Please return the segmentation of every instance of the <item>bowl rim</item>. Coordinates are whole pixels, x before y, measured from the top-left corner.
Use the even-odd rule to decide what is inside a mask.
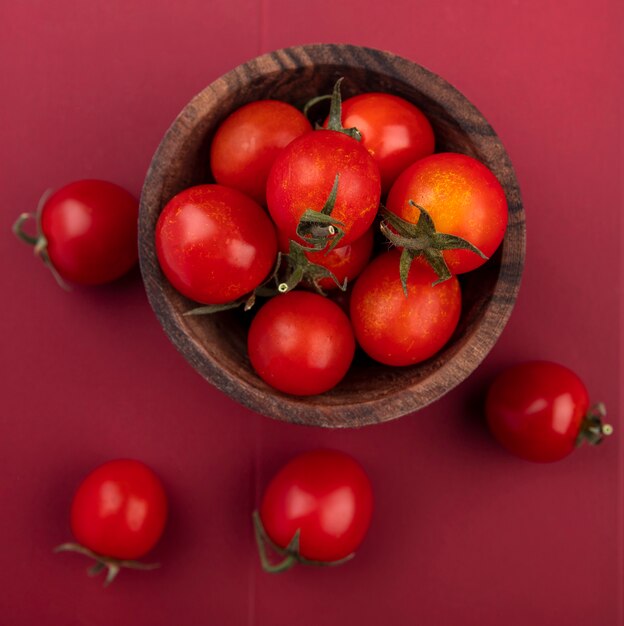
[[[520,287],[526,249],[526,232],[523,206],[518,183],[508,154],[498,136],[482,114],[460,91],[443,78],[415,62],[387,51],[349,44],[308,44],[278,49],[248,60],[213,81],[191,99],[176,117],[164,135],[153,157],[145,178],[141,196],[139,216],[139,260],[148,300],[170,340],[200,374],[213,385],[253,411],[277,419],[293,423],[319,426],[352,428],[392,420],[424,408],[465,380],[480,364],[495,344],[510,316]],[[267,388],[255,387],[225,368],[222,363],[209,354],[174,321],[180,317],[150,272],[155,260],[153,230],[146,217],[148,206],[160,201],[166,178],[157,164],[169,159],[177,149],[181,136],[188,132],[198,106],[207,94],[219,94],[231,83],[237,83],[249,72],[256,72],[264,65],[276,64],[284,69],[304,68],[336,61],[335,57],[327,58],[329,52],[343,56],[339,64],[347,67],[362,68],[359,57],[383,59],[377,71],[386,74],[403,70],[416,74],[419,79],[418,90],[437,101],[427,90],[427,85],[435,85],[446,97],[444,107],[456,121],[468,113],[479,118],[479,134],[474,142],[478,145],[486,141],[497,149],[497,162],[483,161],[495,173],[505,170],[507,183],[504,187],[508,201],[510,218],[502,247],[501,266],[491,295],[484,305],[480,321],[450,359],[426,377],[389,395],[352,403],[317,404]],[[507,242],[512,229],[514,237],[513,249]],[[382,405],[384,415],[381,419],[376,408]]]

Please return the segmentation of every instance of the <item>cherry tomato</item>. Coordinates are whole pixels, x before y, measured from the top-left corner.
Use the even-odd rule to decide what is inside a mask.
[[[250,292],[263,282],[274,266],[277,254],[277,241],[274,227],[266,213],[258,204],[239,191],[222,186],[213,184],[193,187],[183,191],[169,201],[159,217],[156,228],[156,249],[161,268],[172,285],[185,296],[203,304],[221,304],[233,301]]]
[[[412,263],[407,282],[408,296],[404,294],[399,273],[400,252],[395,249],[376,257],[355,282],[350,301],[351,320],[357,341],[364,351],[375,360],[388,365],[403,366],[421,362],[437,353],[448,342],[456,327],[461,313],[461,293],[459,283],[455,276],[444,282],[432,286],[436,278],[434,271],[419,257]]]
[[[589,394],[583,382],[574,372],[560,364],[546,361],[535,361],[518,364],[505,370],[493,381],[488,393],[486,403],[486,414],[491,431],[499,442],[512,453],[527,460],[542,462],[557,461],[569,455],[582,440],[586,439],[591,443],[599,443],[603,435],[611,433],[611,426],[601,424],[599,412],[589,412]]]
[[[71,527],[76,540],[83,546],[99,555],[120,559],[137,559],[149,552],[161,537],[167,519],[167,500],[161,482],[151,469],[138,460],[121,459],[105,463],[88,475],[80,485],[74,497],[71,509]]]
[[[14,229],[17,235],[28,243],[35,246],[35,250],[56,272],[62,279],[84,285],[95,285],[110,282],[125,274],[137,261],[137,234],[138,202],[128,191],[113,183],[100,180],[80,180],[66,185],[50,195],[40,208],[39,215],[23,214],[16,223]],[[39,230],[37,238],[30,236],[22,230],[23,223],[30,218],[36,218]]]
[[[385,93],[368,92],[346,99],[342,104],[342,121],[344,128],[356,127],[361,135],[361,143],[371,154],[379,166],[381,177],[382,193],[386,193],[401,172],[414,162],[434,152],[435,140],[432,127],[425,115],[415,106],[403,98]]]
[[[269,171],[278,153],[295,138],[313,129],[308,120],[299,110],[289,104],[274,100],[261,100],[243,106],[230,115],[218,128],[211,145],[210,159],[212,172],[217,183],[235,188],[245,193],[261,204],[266,204],[266,184]]]
[[[387,209],[407,222],[417,223],[420,216],[420,210],[411,204],[410,200],[426,209],[432,218],[438,232],[455,235],[466,240],[478,248],[486,257],[490,257],[502,242],[507,224],[508,212],[504,190],[492,172],[484,165],[475,159],[465,155],[453,153],[438,153],[419,160],[405,170],[397,179],[390,191],[387,200]],[[451,272],[456,274],[474,270],[487,260],[469,250],[444,250],[444,257]]]
[[[332,272],[340,285],[344,284],[345,279],[349,283],[358,276],[367,264],[371,256],[374,242],[374,230],[371,228],[360,238],[346,245],[337,247],[329,251],[308,252],[304,254],[311,263],[322,266]],[[339,288],[336,282],[330,278],[325,277],[320,279],[318,283],[321,289],[329,291]],[[289,250],[290,239],[278,231],[278,239],[280,251],[286,254]]]
[[[289,239],[300,241],[296,231],[300,219],[307,209],[320,212],[327,201],[339,174],[337,197],[330,216],[343,224],[339,228],[345,233],[339,245],[345,245],[363,236],[375,219],[380,199],[380,181],[379,170],[374,160],[360,143],[343,133],[331,130],[316,130],[305,134],[295,140],[282,150],[275,160],[267,181],[267,205],[272,217],[278,228]]]
[[[355,343],[348,318],[338,305],[318,294],[302,291],[293,291],[272,298],[261,308],[251,323],[248,336],[248,352],[252,366],[261,378],[270,385],[283,392],[295,395],[312,395],[324,392],[337,385],[347,372],[354,355]]]
[[[299,530],[299,556],[311,561],[332,562],[343,559],[354,553],[364,539],[370,524],[373,508],[373,496],[370,481],[360,464],[347,454],[332,450],[316,450],[299,455],[286,464],[274,477],[265,491],[260,509],[260,517],[264,530],[275,545],[286,548]]]

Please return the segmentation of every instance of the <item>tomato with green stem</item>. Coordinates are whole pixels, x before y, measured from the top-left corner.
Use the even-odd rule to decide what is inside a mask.
[[[306,242],[324,249],[328,243],[331,248],[349,243],[364,235],[373,223],[378,210],[381,190],[379,168],[367,150],[359,143],[353,130],[343,128],[340,119],[340,80],[334,89],[328,129],[311,131],[297,138],[282,150],[275,160],[267,182],[267,207],[277,227],[287,238],[301,243]]]
[[[275,100],[260,100],[245,105],[235,111],[224,120],[217,130],[211,144],[210,157],[211,170],[217,183],[234,188],[245,193],[263,206],[266,202],[266,185],[269,172],[273,163],[279,152],[293,140],[303,134],[312,130],[311,124],[300,111],[290,104]]]
[[[421,362],[431,357],[444,347],[452,335],[459,321],[461,310],[461,292],[458,279],[454,276],[438,284],[433,284],[437,275],[423,259],[417,259],[412,263],[404,290],[400,274],[400,250],[391,250],[376,257],[361,274],[355,283],[350,300],[350,316],[357,341],[361,347],[371,358],[386,365],[405,366]]]
[[[503,240],[508,220],[508,209],[504,190],[492,172],[479,161],[466,155],[455,153],[438,153],[419,160],[405,170],[397,179],[388,193],[382,231],[391,242],[405,250],[405,257],[423,256],[434,267],[440,279],[445,279],[451,274],[459,274],[476,269],[492,256]]]
[[[602,442],[604,436],[612,434],[612,426],[601,422],[607,412],[601,403],[590,408],[589,395],[586,387],[578,375],[568,368],[558,363],[547,361],[532,361],[514,365],[501,372],[491,385],[486,399],[486,415],[491,432],[504,447],[515,455],[524,459],[539,462],[550,462],[560,460],[567,456],[584,441],[594,445]]]
[[[93,558],[96,564],[88,571],[93,576],[107,568],[106,584],[110,584],[122,568],[139,569],[152,569],[159,565],[142,563],[136,560],[146,555],[158,542],[165,527],[168,509],[167,498],[161,482],[154,472],[141,461],[129,459],[120,459],[105,463],[94,470],[82,481],[74,496],[71,509],[71,530],[77,542],[59,545],[56,551],[73,551]]]
[[[34,247],[34,251],[50,269],[59,283],[66,288],[66,281],[81,285],[98,285],[116,280],[128,272],[136,263],[138,257],[137,238],[138,203],[135,197],[118,185],[108,181],[89,179],[72,182],[55,191],[43,195],[36,213],[23,213],[14,224],[14,233],[24,242]],[[34,235],[25,231],[25,224],[31,220],[35,222],[37,231]]]
[[[373,494],[370,481],[361,465],[349,455],[339,451],[322,449],[301,454],[290,461],[274,476],[264,493],[259,511],[254,514],[256,537],[263,567],[267,572],[281,572],[298,563],[310,565],[337,565],[351,558],[366,536],[373,513]],[[271,562],[268,548],[283,557],[276,563]]]

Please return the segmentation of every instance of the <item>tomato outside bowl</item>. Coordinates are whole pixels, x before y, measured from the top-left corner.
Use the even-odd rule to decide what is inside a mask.
[[[487,121],[468,99],[440,77],[413,62],[388,52],[350,45],[320,44],[287,48],[260,56],[220,77],[192,99],[173,122],[156,151],[144,183],[139,214],[139,259],[149,301],[169,338],[190,364],[208,381],[240,403],[261,414],[292,423],[341,428],[357,427],[388,421],[419,410],[449,392],[473,372],[495,344],[509,319],[519,290],[525,255],[525,216],[518,184],[508,153]],[[422,363],[407,367],[390,367],[375,363],[359,352],[345,379],[332,390],[318,396],[302,397],[288,396],[268,386],[254,373],[247,355],[246,337],[251,315],[235,309],[206,316],[184,316],[197,305],[172,288],[159,266],[156,254],[155,229],[160,212],[173,196],[190,186],[212,182],[209,166],[210,142],[220,123],[234,110],[251,101],[268,98],[283,100],[299,107],[316,95],[329,93],[338,77],[345,77],[342,86],[343,99],[363,92],[379,91],[394,94],[414,103],[425,113],[434,128],[437,152],[452,151],[476,157],[493,171],[505,190],[510,216],[503,244],[486,264],[460,277],[463,299],[462,316],[453,337],[439,353]]]

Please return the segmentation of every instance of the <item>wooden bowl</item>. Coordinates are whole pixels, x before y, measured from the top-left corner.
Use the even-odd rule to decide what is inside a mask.
[[[525,252],[525,218],[517,181],[504,146],[482,115],[462,94],[438,76],[412,62],[387,52],[353,46],[320,44],[283,49],[249,61],[216,80],[190,101],[164,136],[147,173],[140,204],[139,231],[140,264],[149,300],[168,336],[194,368],[211,383],[252,410],[287,422],[328,427],[355,427],[387,421],[418,410],[445,394],[469,375],[492,348],[510,316],[519,288]],[[280,99],[299,106],[318,94],[330,93],[335,80],[344,75],[343,98],[371,90],[393,93],[414,103],[429,117],[436,135],[436,151],[456,151],[476,157],[493,171],[505,190],[509,207],[509,223],[504,242],[492,259],[476,271],[461,276],[464,310],[455,334],[443,350],[425,363],[398,369],[378,364],[359,353],[347,377],[334,389],[322,395],[303,398],[286,395],[267,386],[253,371],[246,353],[247,314],[232,311],[210,316],[186,317],[182,314],[197,305],[176,292],[164,277],[156,257],[154,237],[156,221],[163,207],[175,194],[190,186],[212,181],[209,166],[209,145],[216,129],[226,116],[247,102],[267,98]]]

